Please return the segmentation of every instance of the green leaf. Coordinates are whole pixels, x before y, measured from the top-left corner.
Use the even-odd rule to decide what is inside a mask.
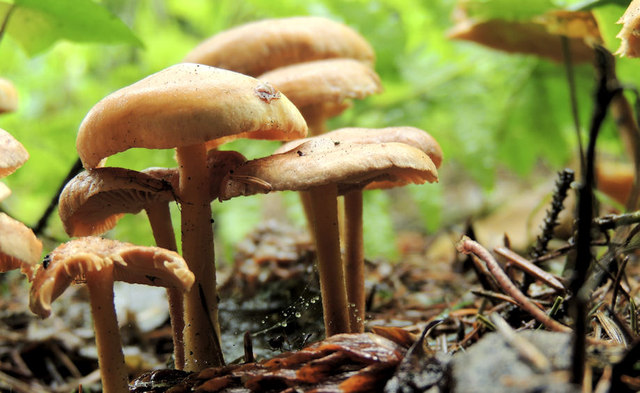
[[[78,42],[97,42],[110,44],[121,43],[129,44],[141,47],[142,43],[128,27],[119,19],[102,6],[90,0],[59,0],[53,1],[31,0],[15,0],[14,4],[0,1],[0,15],[3,21],[13,6],[7,27],[7,31],[24,49],[31,57],[43,52],[57,41],[63,39]]]

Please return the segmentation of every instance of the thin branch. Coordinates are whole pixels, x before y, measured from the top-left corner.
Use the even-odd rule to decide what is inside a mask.
[[[571,329],[548,316],[545,312],[532,303],[513,283],[490,253],[478,243],[464,236],[456,245],[458,251],[465,254],[472,254],[484,262],[504,292],[511,296],[522,308],[533,316],[537,320],[552,330],[563,332],[570,332]]]

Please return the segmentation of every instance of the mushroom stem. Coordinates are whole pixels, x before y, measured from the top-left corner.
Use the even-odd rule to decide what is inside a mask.
[[[349,319],[347,309],[347,297],[345,287],[344,272],[340,250],[339,235],[339,228],[337,216],[337,184],[331,184],[315,187],[309,191],[312,211],[312,220],[314,227],[321,291],[326,336],[349,332]]]
[[[165,201],[150,202],[145,208],[150,224],[156,244],[159,247],[173,251],[177,251],[177,246],[173,229],[169,207],[169,203]],[[172,333],[174,353],[174,365],[176,369],[180,370],[184,369],[185,358],[184,357],[184,342],[183,338],[184,320],[183,294],[181,290],[177,288],[168,288],[166,289],[169,306],[169,311],[172,329]]]
[[[86,278],[89,291],[91,308],[94,326],[98,358],[104,393],[128,393],[128,375],[123,355],[120,333],[113,300],[113,264],[106,264],[102,269],[87,271]]]
[[[186,293],[184,305],[185,327],[184,333],[185,355],[185,371],[199,371],[207,367],[220,366],[224,364],[219,340],[220,334],[216,285],[215,260],[211,219],[212,214],[209,197],[209,181],[206,158],[206,150],[204,145],[193,145],[177,148],[177,159],[179,166],[179,189],[178,194],[181,204],[182,250],[184,258],[196,278],[191,290]]]
[[[364,265],[363,229],[362,212],[363,214],[362,194],[362,190],[349,191],[344,196],[344,204],[345,230],[344,234],[345,248],[345,259],[344,263],[347,297],[349,306],[350,330],[351,333],[364,333],[365,305]]]

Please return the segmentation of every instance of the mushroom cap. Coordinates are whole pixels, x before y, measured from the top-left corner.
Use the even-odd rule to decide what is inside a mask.
[[[291,18],[268,19],[245,24],[219,33],[204,41],[186,55],[185,61],[218,67],[235,71],[252,76],[257,76],[269,70],[291,64],[315,60],[340,57],[357,59],[373,64],[375,55],[371,45],[357,32],[344,24],[322,17],[289,17]]]
[[[296,64],[278,68],[261,75],[258,79],[269,83],[284,94],[298,108],[313,105],[321,105],[329,103],[339,103],[351,99],[362,99],[370,95],[381,92],[382,88],[379,77],[370,65],[353,59],[343,58],[320,60]]]
[[[301,191],[308,190],[315,187],[334,183],[338,185],[338,193],[342,194],[351,190],[362,188],[371,182],[387,180],[393,181],[395,185],[414,183],[418,184],[437,181],[437,170],[431,159],[422,151],[406,144],[400,143],[365,144],[353,144],[337,142],[328,138],[318,137],[308,141],[294,149],[287,152],[249,161],[231,172],[223,181],[220,194],[221,201],[235,196],[286,190]]]
[[[24,164],[29,157],[28,153],[21,143],[14,138],[10,133],[0,128],[0,178],[8,176]]]
[[[178,288],[187,292],[194,283],[194,277],[183,258],[175,252],[156,247],[145,247],[98,237],[85,237],[72,240],[59,246],[45,258],[45,263],[39,266],[35,274],[30,293],[30,310],[41,317],[46,317],[50,315],[52,302],[63,293],[65,289],[74,282],[82,282],[85,278],[85,273],[89,271],[101,271],[105,266],[113,265],[113,280],[156,286]]]
[[[8,80],[0,78],[0,113],[12,112],[16,110],[18,106],[18,98],[17,91],[12,83]]]
[[[622,29],[616,37],[621,39],[621,44],[619,49],[614,53],[621,56],[632,57],[630,58],[640,57],[640,0],[633,0],[628,7],[622,17],[618,20],[617,24],[623,24]]]
[[[66,184],[59,198],[59,214],[65,230],[69,236],[87,236],[101,234],[113,228],[121,217],[126,213],[137,214],[149,203],[159,201],[170,201],[174,200],[173,190],[170,183],[154,177],[148,174],[122,168],[110,167],[104,167],[81,172]]]
[[[394,126],[396,127],[376,128],[366,128],[348,127],[334,130],[324,134],[323,137],[343,143],[360,143],[369,144],[394,142],[407,144],[419,149],[426,153],[431,159],[437,168],[440,167],[443,157],[442,149],[435,139],[430,134],[423,130],[414,127],[406,126]],[[282,153],[293,149],[313,138],[302,138],[302,139],[291,141],[284,144],[277,149],[274,154]]]
[[[254,78],[234,72],[197,64],[179,64],[170,67],[109,95],[93,107],[82,122],[76,141],[77,150],[85,168],[93,168],[99,166],[104,158],[127,149],[137,147],[160,149],[187,146],[212,141],[214,146],[231,138],[248,137],[263,139],[289,140],[305,136],[307,129],[304,119],[292,103],[277,91]]]
[[[35,267],[38,263],[40,259],[42,251],[42,243],[28,227],[22,223],[10,217],[4,213],[0,213],[0,272],[4,272],[15,269],[20,268],[22,272],[30,278]]]

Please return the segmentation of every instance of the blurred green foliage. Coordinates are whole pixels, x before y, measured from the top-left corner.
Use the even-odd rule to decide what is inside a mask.
[[[445,153],[445,172],[465,171],[465,178],[491,190],[498,168],[504,168],[526,177],[540,162],[557,169],[570,160],[576,145],[564,66],[531,56],[509,55],[469,43],[447,40],[447,32],[453,25],[454,0],[281,0],[277,2],[262,0],[139,0],[104,0],[99,3],[129,26],[134,35],[123,35],[119,45],[73,43],[62,40],[39,56],[31,57],[21,49],[25,43],[10,30],[0,43],[0,76],[12,80],[19,90],[21,106],[16,113],[0,117],[0,126],[15,135],[29,151],[32,157],[22,169],[6,179],[15,194],[1,205],[4,210],[28,224],[35,224],[76,157],[74,140],[77,128],[86,112],[105,95],[177,62],[200,41],[229,27],[261,18],[306,15],[325,16],[351,25],[371,42],[377,54],[376,68],[385,88],[384,93],[355,104],[353,108],[330,122],[330,128],[349,126],[377,127],[409,125],[425,129],[439,141]],[[263,218],[260,196],[213,204],[217,235],[229,260],[233,245]],[[395,224],[387,212],[393,203],[388,193],[370,191],[365,198],[366,245],[368,256],[395,255]],[[579,1],[542,0],[515,2],[504,0],[466,0],[472,11],[483,17],[525,18],[556,7],[575,6]],[[415,200],[423,231],[433,231],[446,223],[441,212],[444,189],[452,184],[445,176],[439,184],[409,188],[408,194]],[[174,166],[173,152],[133,150],[111,158],[108,165],[139,169],[151,166]],[[127,217],[110,233],[113,237],[142,244],[154,244],[144,216]],[[593,73],[590,64],[575,67],[580,116],[584,125],[590,116]],[[614,4],[597,10],[598,21],[606,25],[606,42],[617,48],[615,22],[625,8]],[[274,143],[237,141],[224,148],[238,150],[250,158],[270,154]],[[66,239],[57,215],[51,219],[46,235],[58,240]],[[621,79],[633,82],[639,78],[628,60],[621,61]],[[103,34],[102,29],[108,22],[91,22],[79,38]],[[287,207],[291,220],[303,226],[302,214],[297,207]],[[37,53],[44,46],[25,44],[29,53]],[[296,206],[296,196],[285,195],[288,205]],[[78,40],[75,34],[59,34],[59,38]],[[0,18],[7,6],[0,1]],[[14,0],[26,4],[36,0]]]

